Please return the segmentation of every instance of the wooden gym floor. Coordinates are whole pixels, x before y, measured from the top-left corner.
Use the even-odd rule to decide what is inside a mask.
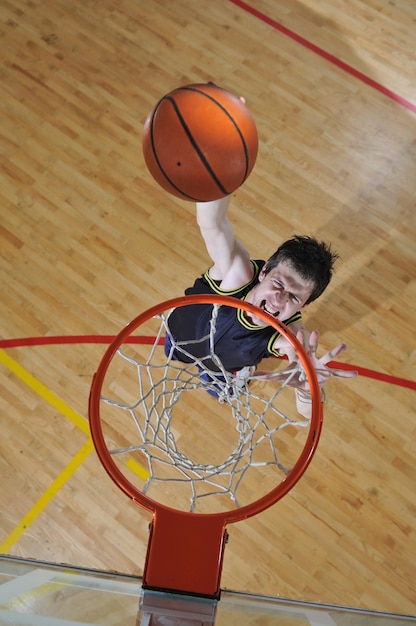
[[[161,95],[182,84],[212,80],[245,98],[257,122],[261,144],[256,168],[244,187],[234,194],[231,216],[236,231],[257,259],[271,254],[281,240],[295,233],[311,233],[331,242],[341,255],[335,279],[325,295],[305,313],[307,327],[321,329],[323,351],[345,340],[349,348],[342,360],[358,367],[363,375],[353,381],[329,381],[323,437],[310,469],[290,495],[260,516],[230,527],[230,541],[226,549],[222,587],[415,615],[416,546],[415,515],[416,442],[415,351],[416,248],[415,175],[416,151],[416,6],[413,0],[250,0],[246,3],[229,0],[4,0],[0,1],[1,36],[0,132],[1,176],[1,369],[1,504],[0,549],[1,553],[140,575],[145,556],[149,515],[131,504],[107,478],[92,448],[86,420],[89,385],[105,346],[93,338],[117,333],[129,320],[152,305],[180,294],[209,263],[198,235],[192,204],[174,199],[157,187],[146,171],[141,152],[141,128],[147,114]]]

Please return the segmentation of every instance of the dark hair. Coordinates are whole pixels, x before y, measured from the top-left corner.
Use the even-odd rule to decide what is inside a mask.
[[[331,280],[333,273],[333,267],[335,262],[338,258],[338,254],[332,251],[330,245],[319,241],[312,237],[295,235],[294,237],[284,242],[267,261],[264,270],[266,274],[279,264],[282,260],[288,262],[299,274],[304,279],[311,281],[314,285],[312,292],[306,303],[307,304],[318,298],[323,292]]]

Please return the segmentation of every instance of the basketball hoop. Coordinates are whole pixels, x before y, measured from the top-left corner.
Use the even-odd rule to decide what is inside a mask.
[[[143,576],[143,588],[218,599],[227,525],[253,516],[273,505],[293,488],[308,467],[317,447],[322,426],[323,412],[319,386],[314,369],[304,348],[284,325],[253,305],[232,297],[212,295],[195,295],[176,298],[153,307],[135,318],[118,334],[106,351],[93,379],[89,402],[89,415],[92,437],[98,456],[106,471],[119,488],[136,503],[153,514]],[[220,316],[230,310],[253,314],[271,326],[289,342],[297,355],[298,364],[260,376],[251,370],[234,373],[224,368],[217,352],[218,338],[217,323]],[[210,329],[206,336],[177,341],[169,328],[169,317],[174,309],[192,305],[205,305],[210,312]],[[307,420],[296,413],[292,382],[303,378],[312,400],[312,419]]]

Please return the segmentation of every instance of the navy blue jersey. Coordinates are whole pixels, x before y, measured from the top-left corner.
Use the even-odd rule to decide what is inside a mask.
[[[274,355],[279,356],[278,351],[273,347],[280,333],[270,326],[258,326],[253,324],[244,310],[221,305],[216,323],[215,342],[215,353],[220,359],[225,370],[232,372],[238,371],[244,367],[256,365],[264,358]],[[168,324],[171,333],[176,342],[184,342],[207,337],[205,341],[184,346],[187,352],[198,358],[206,357],[209,353],[209,333],[213,306],[208,304],[182,306],[174,310],[169,317]],[[266,261],[252,260],[253,272],[253,277],[248,283],[237,289],[229,290],[221,289],[220,282],[212,279],[208,271],[196,280],[193,286],[185,291],[185,295],[202,294],[216,294],[234,297],[243,300],[254,286],[258,283],[258,276]],[[299,311],[284,322],[287,326],[301,320],[301,315]],[[175,351],[174,357],[185,362],[191,362],[192,358],[188,357],[181,352]],[[213,361],[204,362],[210,368],[217,371],[220,369]]]

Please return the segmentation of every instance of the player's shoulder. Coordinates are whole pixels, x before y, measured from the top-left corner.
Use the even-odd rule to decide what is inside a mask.
[[[258,276],[265,261],[249,259],[248,262],[235,262],[220,283],[222,290],[238,290],[243,289],[257,282]]]
[[[253,268],[253,275],[256,279],[257,278],[261,270],[267,262],[264,260],[255,260],[251,259],[250,262]]]

